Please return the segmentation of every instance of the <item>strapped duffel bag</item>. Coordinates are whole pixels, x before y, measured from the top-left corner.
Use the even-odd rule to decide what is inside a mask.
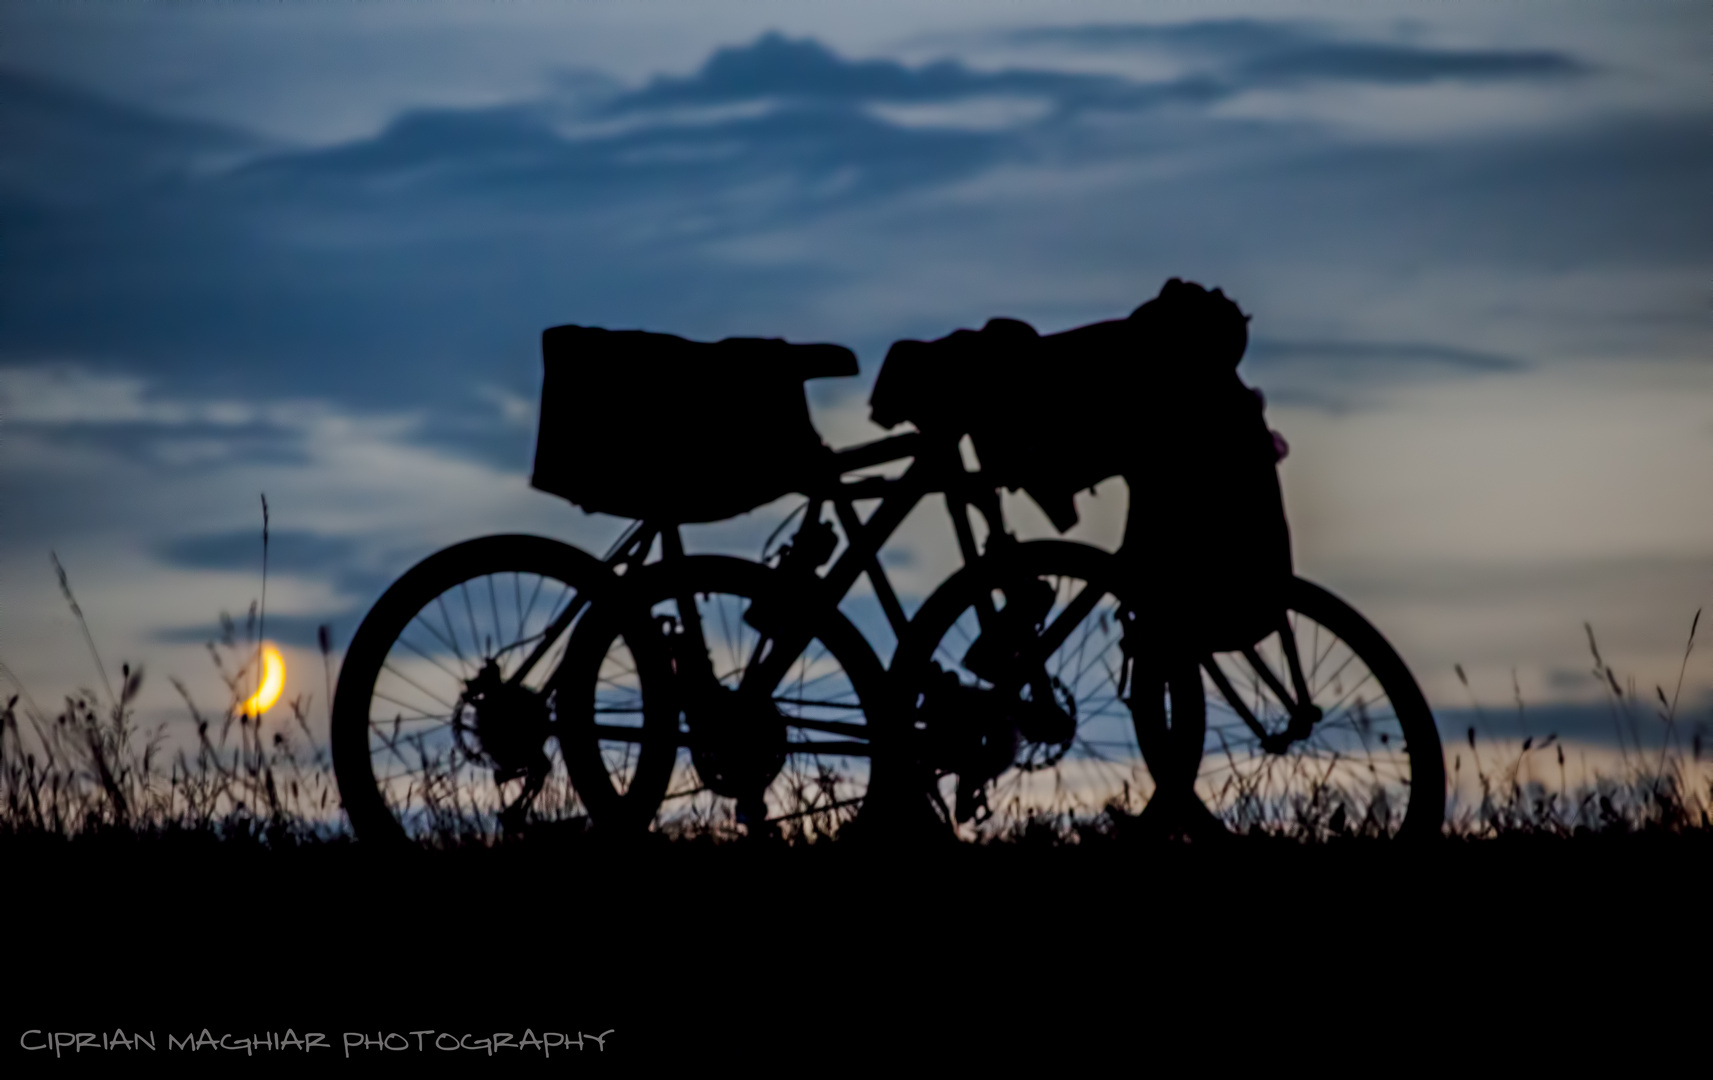
[[[871,397],[871,417],[885,428],[909,421],[925,433],[970,438],[984,473],[996,485],[1026,492],[1061,532],[1077,524],[1074,495],[1110,477],[1123,475],[1131,491],[1123,551],[1151,603],[1175,616],[1203,647],[1217,650],[1248,645],[1273,629],[1292,570],[1289,535],[1276,469],[1284,444],[1266,427],[1260,395],[1243,384],[1235,370],[1247,346],[1246,316],[1221,292],[1173,279],[1129,316],[1042,337],[1017,319],[993,319],[981,331],[961,330],[935,342],[899,341],[888,352]]]

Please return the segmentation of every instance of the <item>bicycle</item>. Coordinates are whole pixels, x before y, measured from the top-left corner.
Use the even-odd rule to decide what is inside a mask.
[[[800,469],[783,479],[738,478],[736,495],[708,495],[682,483],[662,499],[632,506],[628,490],[600,490],[597,477],[565,477],[566,491],[588,506],[647,513],[602,560],[545,537],[482,537],[428,557],[391,586],[365,618],[346,654],[333,709],[333,756],[344,806],[359,836],[484,835],[515,830],[527,819],[599,819],[614,832],[651,819],[658,805],[702,792],[744,792],[746,817],[754,808],[758,772],[771,784],[784,769],[779,745],[760,746],[732,716],[747,716],[779,737],[781,715],[798,731],[816,732],[810,758],[825,759],[842,747],[867,757],[864,700],[877,697],[882,668],[862,637],[834,610],[819,618],[772,679],[784,680],[798,657],[797,697],[772,705],[732,693],[732,657],[752,658],[742,619],[757,600],[779,612],[793,609],[778,585],[800,578],[812,544],[831,556],[828,525],[801,529],[776,579],[758,563],[683,554],[680,524],[723,518],[770,500]],[[550,357],[558,347],[553,336],[601,349],[689,350],[700,363],[719,351],[772,357],[775,368],[757,411],[776,421],[794,405],[814,446],[795,446],[818,464],[854,469],[881,461],[911,438],[833,456],[812,432],[801,390],[804,378],[857,373],[854,355],[841,348],[738,339],[706,346],[660,335],[618,334],[573,327],[548,331],[543,344]],[[691,792],[667,790],[680,755],[706,779]],[[810,777],[793,770],[786,777],[834,791],[840,781],[824,762]],[[605,635],[599,648],[572,648],[573,628],[588,623]],[[545,424],[536,480],[550,491],[560,484],[539,463],[553,457]],[[870,553],[890,619],[903,626],[902,612]],[[841,763],[837,772],[865,790],[866,765]],[[834,571],[849,585],[864,569],[847,558]],[[704,384],[684,401],[718,400],[720,387]],[[631,599],[667,584],[666,595],[639,605]],[[805,695],[809,667],[835,667],[814,675],[815,696]],[[682,409],[671,426],[693,429],[695,417]],[[570,687],[594,690],[576,709]],[[661,561],[641,572],[657,546]],[[555,392],[551,366],[544,402]],[[633,394],[639,387],[604,387]]]
[[[1356,611],[1305,581],[1291,583],[1287,617],[1263,640],[1228,655],[1134,654],[1151,636],[1120,557],[1072,542],[1012,540],[994,482],[965,468],[956,437],[911,432],[819,456],[792,481],[807,498],[803,523],[774,567],[727,557],[684,554],[678,518],[644,517],[601,559],[543,537],[483,537],[429,557],[389,588],[352,641],[335,699],[333,744],[341,794],[359,836],[490,833],[558,820],[613,831],[728,825],[821,838],[877,816],[932,820],[971,835],[990,822],[1079,809],[1149,819],[1148,805],[1197,804],[1205,821],[1246,831],[1293,819],[1317,829],[1395,834],[1438,831],[1445,781],[1431,714],[1402,661]],[[944,494],[965,565],[908,616],[877,558],[881,547],[922,498]],[[888,669],[838,605],[864,574],[898,643]],[[909,460],[898,477],[850,475]],[[985,551],[972,529],[972,510],[988,527]],[[820,518],[830,504],[842,535]],[[856,503],[879,500],[865,520]]]
[[[930,449],[909,432],[828,456],[801,527],[775,567],[722,556],[684,554],[679,522],[642,519],[601,559],[544,537],[500,536],[471,540],[428,557],[387,590],[359,627],[342,668],[334,708],[334,760],[346,809],[359,836],[451,833],[516,828],[526,816],[586,816],[614,832],[648,825],[663,808],[708,817],[710,797],[736,803],[741,821],[800,822],[816,834],[834,833],[866,798],[874,742],[886,742],[870,715],[885,698],[883,667],[871,647],[836,604],[866,572],[893,633],[906,634],[910,623],[878,560],[879,548],[921,499],[947,487],[966,560],[978,557],[971,523],[956,510],[967,476],[956,443]],[[847,473],[915,458],[901,477],[842,480]],[[820,512],[830,502],[845,533],[844,550],[821,577],[840,541]],[[881,505],[862,522],[855,503],[878,496]],[[559,743],[560,763],[546,755],[549,740]],[[697,781],[671,786],[689,772]]]

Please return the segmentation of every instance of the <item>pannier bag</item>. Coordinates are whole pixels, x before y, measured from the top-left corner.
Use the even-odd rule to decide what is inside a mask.
[[[1292,570],[1289,536],[1276,469],[1284,445],[1266,426],[1260,394],[1244,385],[1235,370],[1247,346],[1247,318],[1221,291],[1173,279],[1129,316],[1042,337],[1017,319],[993,319],[981,331],[961,330],[935,342],[899,341],[889,350],[871,397],[871,417],[885,428],[909,421],[926,433],[970,437],[983,471],[999,485],[1028,493],[1061,532],[1077,524],[1074,494],[1114,475],[1124,475],[1131,492],[1124,550],[1146,595],[1192,628],[1201,648],[1220,649],[1249,645],[1273,629]]]
[[[857,358],[849,349],[833,344],[791,344],[779,339],[729,338],[715,343],[694,342],[674,335],[566,325],[544,330],[542,341],[545,373],[532,486],[566,499],[588,511],[674,523],[712,522],[747,512],[812,483],[831,455],[811,423],[803,386],[805,379],[858,374]]]

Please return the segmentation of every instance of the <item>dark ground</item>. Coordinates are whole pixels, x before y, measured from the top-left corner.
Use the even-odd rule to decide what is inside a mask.
[[[580,845],[391,856],[348,842],[281,851],[199,841],[0,842],[6,900],[4,1055],[43,1076],[81,1065],[125,1072],[145,1051],[25,1052],[24,1031],[156,1031],[160,1058],[176,1067],[442,1071],[656,1071],[661,1064],[719,1071],[847,1072],[855,1061],[900,1068],[929,1061],[938,1075],[972,1063],[1085,1065],[1124,1060],[1130,1073],[1171,1062],[1340,1057],[1357,1041],[1396,1062],[1461,1046],[1478,1060],[1535,1046],[1706,1044],[1707,1023],[1676,1019],[1706,1009],[1713,972],[1713,837],[1633,835],[1440,843],[1426,848],[1368,843],[949,847],[919,850],[668,844],[642,849]],[[603,1049],[482,1052],[417,1050],[412,1032],[524,1032],[610,1033]],[[216,1038],[290,1029],[327,1034],[326,1051],[167,1050],[166,1035],[206,1030]],[[411,1050],[343,1050],[343,1032],[400,1033]]]

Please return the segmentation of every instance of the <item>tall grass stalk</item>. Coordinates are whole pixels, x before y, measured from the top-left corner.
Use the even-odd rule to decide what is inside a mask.
[[[136,702],[144,680],[143,668],[124,664],[115,690],[58,557],[52,560],[64,598],[76,618],[106,693],[80,689],[50,716],[2,663],[0,674],[14,688],[0,710],[0,838],[64,840],[98,832],[150,836],[186,833],[285,845],[348,839],[328,750],[310,726],[311,702],[301,694],[267,717],[250,715],[252,657],[260,654],[266,608],[252,603],[242,631],[223,613],[220,638],[207,646],[227,693],[223,708],[205,712],[182,681],[172,679],[195,733],[175,748],[164,723],[145,733],[136,723]],[[1699,622],[1694,616],[1673,694],[1656,685],[1657,709],[1649,716],[1630,679],[1627,688],[1600,653],[1592,627],[1585,624],[1596,679],[1612,717],[1620,765],[1617,775],[1583,774],[1570,785],[1564,743],[1555,732],[1538,739],[1526,729],[1526,706],[1514,671],[1511,685],[1523,742],[1514,755],[1477,736],[1489,720],[1461,665],[1454,668],[1470,699],[1477,722],[1447,745],[1452,783],[1445,833],[1463,839],[1627,833],[1708,833],[1713,827],[1713,762],[1706,762],[1705,725],[1697,722],[1685,747],[1678,730],[1683,683]],[[1147,777],[1139,776],[1109,805],[1084,805],[1061,787],[1047,805],[1001,802],[983,833],[993,842],[1050,845],[1094,843],[1138,831]],[[1313,784],[1292,806],[1256,813],[1232,823],[1238,832],[1302,842],[1380,835],[1396,808],[1363,806],[1351,793]],[[453,783],[435,802],[423,843],[434,848],[499,843],[502,832],[484,826]],[[840,831],[845,812],[827,808],[811,782],[796,793],[803,810],[782,822],[775,839],[786,844],[818,843]],[[746,834],[727,810],[661,823],[661,831],[681,842],[725,842]],[[1470,807],[1457,796],[1466,755],[1480,787],[1480,802]],[[325,625],[317,632],[329,701],[332,692],[331,635]],[[1659,754],[1646,753],[1642,728],[1656,722],[1662,726]]]

